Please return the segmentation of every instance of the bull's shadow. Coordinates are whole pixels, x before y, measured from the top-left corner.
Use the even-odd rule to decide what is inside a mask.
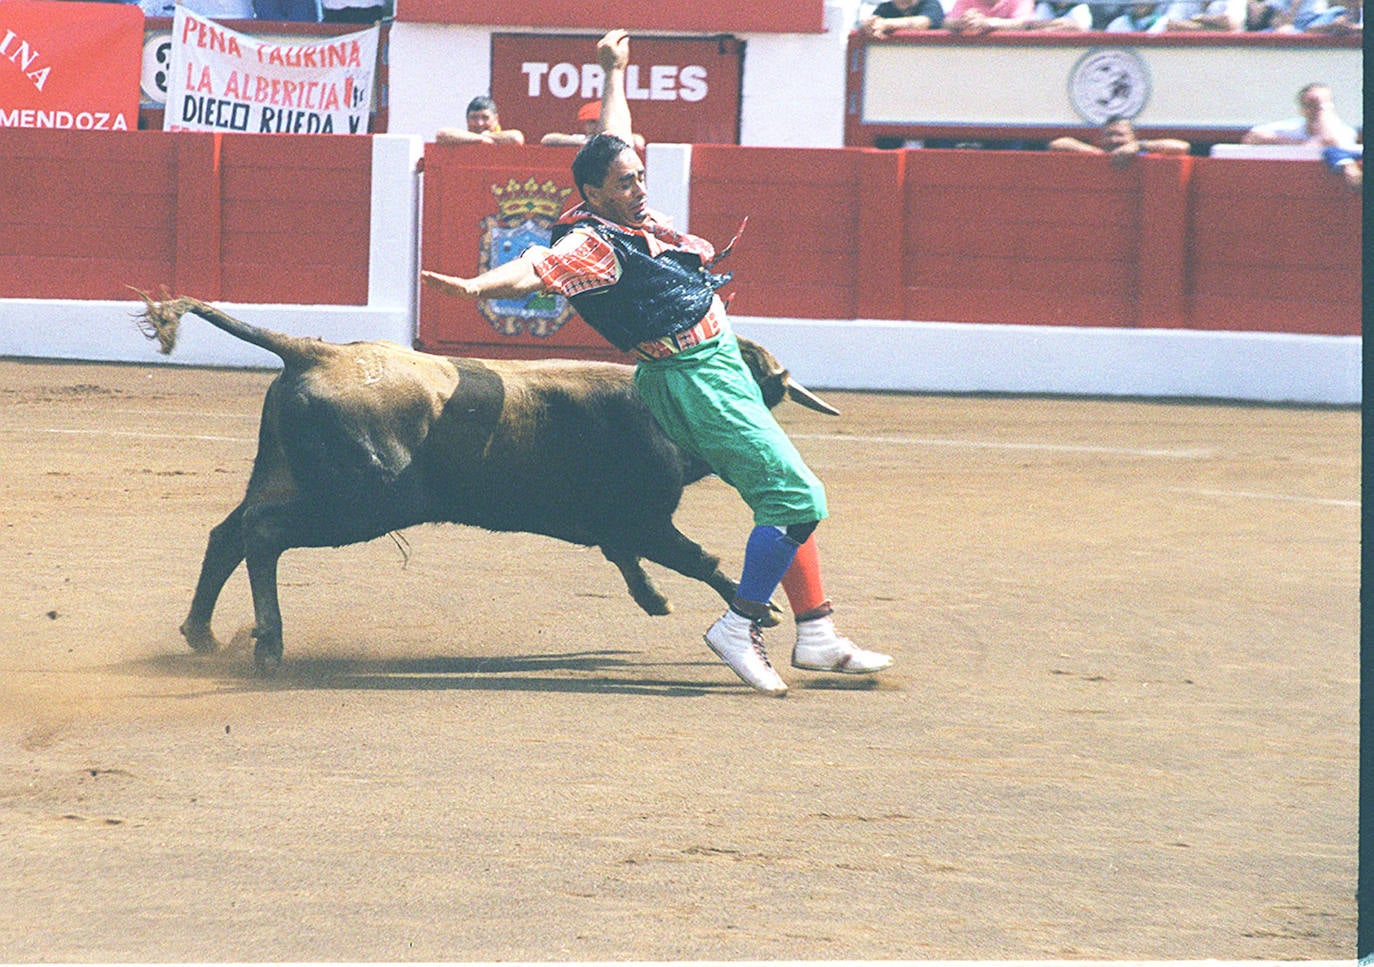
[[[119,666],[130,674],[206,681],[216,694],[294,690],[446,691],[450,690],[652,695],[667,697],[696,697],[748,687],[731,681],[703,682],[674,673],[687,665],[715,665],[711,659],[684,663],[645,661],[634,651],[608,650],[479,657],[443,656],[424,658],[390,658],[299,656],[279,667],[270,678],[259,675],[251,665],[251,651],[231,645],[215,655],[166,654]]]
[[[716,659],[656,661],[628,649],[479,657],[447,656],[412,658],[300,656],[282,665],[270,678],[258,675],[251,662],[251,646],[236,641],[213,656],[170,653],[116,666],[116,670],[137,677],[172,678],[206,682],[208,693],[225,694],[301,690],[428,691],[493,691],[656,696],[666,698],[694,698],[750,691],[748,686],[731,678]],[[870,690],[878,684],[870,677],[839,678],[825,677],[794,683],[802,689]],[[719,681],[702,681],[686,669],[719,668],[723,673]]]

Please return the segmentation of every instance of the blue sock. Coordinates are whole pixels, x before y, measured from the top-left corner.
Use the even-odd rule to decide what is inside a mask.
[[[746,544],[744,565],[736,596],[746,601],[767,604],[793,560],[799,545],[788,537],[782,528],[771,526],[756,526],[751,533]]]

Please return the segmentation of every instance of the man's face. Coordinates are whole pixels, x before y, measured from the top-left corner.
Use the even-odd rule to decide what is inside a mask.
[[[1314,117],[1324,108],[1329,106],[1332,100],[1332,95],[1328,88],[1318,86],[1302,92],[1299,99],[1300,108],[1304,117],[1310,119]]]
[[[492,131],[499,131],[499,118],[497,112],[490,109],[484,109],[479,111],[471,111],[466,114],[467,128],[470,133],[482,133]]]
[[[611,221],[630,227],[640,227],[647,218],[644,166],[634,151],[627,148],[618,155],[610,166],[601,186],[585,185],[584,190],[589,208],[598,215]]]
[[[1128,144],[1135,140],[1132,124],[1126,120],[1118,120],[1104,126],[1101,132],[1101,145],[1104,150],[1110,151]]]

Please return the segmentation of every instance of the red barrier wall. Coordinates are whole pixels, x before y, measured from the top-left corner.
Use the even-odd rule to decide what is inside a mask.
[[[736,281],[726,290],[735,314],[821,318],[897,317],[900,302],[895,278],[870,268],[895,261],[904,248],[899,196],[904,156],[897,152],[748,148],[728,146],[695,146],[692,155],[690,229],[722,249],[746,215],[750,219],[743,239],[723,267],[735,273]]]
[[[104,299],[129,297],[124,283],[143,285],[176,279],[177,253],[173,241],[177,233],[177,145],[169,139],[142,139],[135,133],[125,134],[40,130],[8,130],[0,138],[0,297]]]
[[[1362,200],[1318,162],[1145,158],[1119,170],[1102,159],[1033,152],[810,150],[698,146],[693,150],[691,229],[722,246],[748,214],[750,227],[726,267],[734,272],[732,313],[753,316],[1173,328],[1357,335],[1361,332]],[[0,130],[0,298],[128,299],[126,284],[236,302],[367,305],[372,149],[369,138]],[[501,236],[517,244],[526,219],[544,226],[572,197],[569,149],[427,146],[422,265],[452,274],[473,275]],[[475,306],[423,293],[420,338],[429,348],[521,355],[615,356],[576,316],[553,321],[544,305],[528,316],[485,317]]]
[[[0,298],[129,299],[128,286],[155,290],[162,285],[203,298],[242,302],[359,305],[367,303],[371,188],[370,138],[234,135],[6,130],[0,133]]]
[[[1191,184],[1190,255],[1187,294],[1189,327],[1203,329],[1359,334],[1361,321],[1362,221],[1359,197],[1340,187],[1338,179],[1318,163],[1217,159],[1198,159]]]
[[[735,314],[803,318],[884,318],[958,322],[1268,331],[1350,335],[1360,333],[1361,200],[1318,162],[1238,161],[1229,159],[1145,158],[1126,168],[1113,168],[1104,158],[1025,152],[843,150],[838,152],[698,146],[693,153],[691,228],[722,245],[745,213],[752,221],[733,261]]]

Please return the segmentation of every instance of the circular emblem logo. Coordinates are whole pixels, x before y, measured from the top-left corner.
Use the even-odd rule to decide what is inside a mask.
[[[1149,71],[1143,59],[1135,51],[1119,48],[1095,48],[1084,54],[1074,66],[1069,77],[1068,90],[1070,101],[1076,113],[1085,121],[1098,126],[1111,117],[1118,116],[1133,119],[1141,112],[1149,98],[1150,90]]]

